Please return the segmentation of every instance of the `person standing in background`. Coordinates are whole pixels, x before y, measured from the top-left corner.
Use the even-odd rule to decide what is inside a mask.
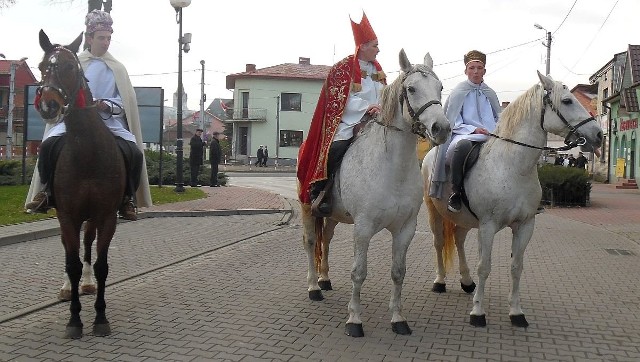
[[[190,141],[190,159],[189,159],[191,171],[190,187],[199,187],[198,178],[200,171],[200,169],[203,164],[204,143],[201,137],[203,130],[198,128],[193,136]]]
[[[218,175],[219,165],[221,158],[221,149],[219,143],[218,136],[219,138],[219,132],[214,132],[211,139],[210,146],[210,156],[209,154],[210,160],[211,169],[210,182],[210,187],[219,187],[218,180]]]
[[[258,150],[257,151],[256,155],[257,157],[256,164],[255,162],[256,167],[260,167],[262,166],[262,162],[264,155],[263,145],[260,145]]]
[[[268,149],[266,145],[265,147],[264,145],[263,156],[261,164],[264,167],[266,167],[267,161],[269,157]]]

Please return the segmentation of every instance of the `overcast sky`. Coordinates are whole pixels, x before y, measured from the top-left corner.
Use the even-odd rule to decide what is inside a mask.
[[[412,63],[421,63],[426,51],[434,58],[436,72],[443,81],[446,95],[457,83],[465,79],[462,57],[468,50],[477,49],[488,54],[486,83],[496,90],[501,101],[511,101],[537,82],[536,69],[545,72],[546,46],[546,31],[534,28],[536,22],[554,34],[551,49],[551,76],[571,87],[588,81],[589,77],[609,61],[615,53],[626,51],[629,44],[640,44],[640,33],[637,26],[640,13],[640,0],[396,0],[392,1],[328,0],[319,1],[285,0],[255,0],[233,1],[193,0],[190,6],[183,10],[183,32],[193,33],[191,51],[183,55],[184,84],[190,110],[199,108],[201,73],[200,61],[205,59],[205,93],[209,102],[215,98],[232,98],[232,92],[226,89],[224,76],[244,71],[246,63],[254,63],[259,68],[285,63],[298,63],[298,57],[310,57],[312,64],[331,65],[354,51],[349,16],[358,22],[364,9],[379,39],[381,52],[377,57],[391,81],[398,76],[398,53],[403,47]],[[159,86],[165,88],[165,98],[171,99],[177,87],[178,54],[176,13],[168,0],[113,0],[114,31],[110,52],[128,68],[134,86]],[[16,5],[0,10],[0,51],[9,59],[28,57],[27,62],[39,80],[37,65],[43,56],[38,41],[38,31],[43,28],[53,42],[68,44],[83,30],[87,0],[18,0]]]

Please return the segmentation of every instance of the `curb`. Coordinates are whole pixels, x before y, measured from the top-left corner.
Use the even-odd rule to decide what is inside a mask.
[[[281,225],[289,223],[293,216],[293,210],[289,200],[283,198],[285,205],[285,209],[247,209],[225,210],[200,210],[178,211],[147,211],[138,213],[138,220],[149,218],[174,217],[195,217],[218,216],[223,216],[242,215],[240,216],[267,214],[276,214],[280,213],[284,214],[282,220],[276,224]],[[60,235],[60,230],[59,226],[55,226],[36,231],[25,232],[23,233],[0,237],[0,247],[18,243],[30,241]],[[132,221],[118,220],[118,223],[130,222]]]

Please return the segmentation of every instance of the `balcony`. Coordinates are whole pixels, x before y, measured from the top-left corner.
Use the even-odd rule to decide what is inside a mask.
[[[228,118],[225,122],[263,122],[267,120],[267,109],[261,108],[246,108],[242,109],[230,109],[226,110]]]

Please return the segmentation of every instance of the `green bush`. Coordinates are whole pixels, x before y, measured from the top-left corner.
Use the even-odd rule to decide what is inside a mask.
[[[0,186],[15,185],[20,185],[22,182],[22,159],[13,159],[11,160],[0,160]],[[30,183],[33,172],[35,165],[35,159],[27,159],[26,162],[25,183]]]
[[[172,154],[163,151],[162,158],[162,185],[174,185],[176,182],[177,158]],[[158,184],[160,177],[160,152],[146,150],[145,155],[149,180],[149,184]],[[210,185],[210,166],[205,164],[199,175],[198,180],[201,185]],[[188,157],[183,160],[183,184],[188,185],[190,181],[190,174],[191,170]],[[218,184],[225,186],[227,183],[227,178],[226,174],[219,172],[218,175]]]
[[[570,206],[588,206],[590,198],[591,184],[589,176],[586,170],[573,167],[567,167],[552,165],[543,165],[538,170],[538,174],[543,193],[542,202],[548,204]]]
[[[12,160],[0,160],[0,186],[9,185],[18,185],[22,184],[22,159],[14,159]],[[175,155],[163,152],[162,157],[162,185],[174,185],[176,182],[176,172],[177,168]],[[150,184],[155,185],[159,185],[160,175],[160,152],[146,150],[145,154],[147,170]],[[29,158],[26,161],[25,184],[29,184],[34,171],[36,158]],[[205,185],[210,185],[210,167],[207,163],[199,175],[200,184]],[[188,185],[190,178],[190,168],[188,159],[183,159],[183,182]],[[223,185],[227,184],[227,175],[221,172],[218,175],[218,184]]]

